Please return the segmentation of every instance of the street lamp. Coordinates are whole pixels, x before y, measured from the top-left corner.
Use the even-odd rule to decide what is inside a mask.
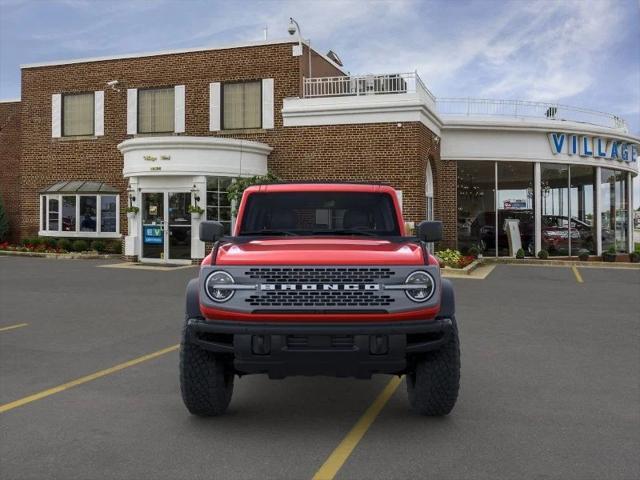
[[[301,56],[303,53],[301,30],[297,21],[290,16],[290,22],[288,28],[288,32],[292,37],[297,31],[298,37],[298,49],[296,52],[294,46],[294,56]],[[310,79],[312,76],[311,55],[310,42],[311,44],[310,38],[307,42],[308,50],[308,75]]]

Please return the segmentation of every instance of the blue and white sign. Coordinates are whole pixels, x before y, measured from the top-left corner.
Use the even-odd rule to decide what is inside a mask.
[[[558,132],[551,132],[548,136],[552,152],[555,155],[559,154],[576,155],[583,157],[593,157],[630,163],[637,162],[638,150],[638,144],[628,143],[614,139],[610,139],[585,135],[569,134]]]
[[[145,225],[143,228],[143,235],[144,243],[150,245],[163,245],[163,228],[159,226],[149,225],[151,226]]]

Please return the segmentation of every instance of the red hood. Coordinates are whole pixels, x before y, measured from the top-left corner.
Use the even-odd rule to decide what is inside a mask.
[[[221,265],[406,265],[417,265],[424,264],[422,249],[418,244],[408,241],[396,242],[380,239],[344,238],[324,238],[292,238],[262,239],[240,244],[227,243],[220,246],[215,263]]]

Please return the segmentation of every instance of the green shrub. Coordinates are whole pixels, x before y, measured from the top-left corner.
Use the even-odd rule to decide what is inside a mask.
[[[58,241],[58,246],[59,248],[68,252],[72,250],[72,243],[69,239],[63,238]]]
[[[47,237],[39,239],[42,245],[44,245],[49,249],[53,249],[57,248],[58,244],[58,239],[53,238],[49,237]]]
[[[548,259],[549,255],[548,251],[544,249],[542,249],[537,253],[538,258],[543,260]]]
[[[582,261],[588,261],[590,255],[588,250],[584,249],[580,249],[578,253],[578,258]]]
[[[237,214],[237,209],[240,203],[240,200],[245,189],[251,186],[257,185],[277,183],[281,180],[277,176],[269,172],[265,175],[259,175],[252,177],[237,177],[234,182],[230,184],[227,190],[227,197],[229,201],[234,207],[233,215]]]
[[[122,244],[121,240],[112,240],[107,243],[106,248],[106,252],[112,254],[120,254],[122,251]]]
[[[525,257],[525,253],[524,249],[520,248],[516,253],[516,258],[519,259],[524,259]]]
[[[476,258],[477,258],[480,252],[478,248],[474,246],[473,246],[468,249],[468,255],[472,256]]]
[[[99,253],[103,253],[106,249],[106,245],[104,241],[102,240],[94,240],[91,244],[91,249],[94,250]]]
[[[79,239],[72,242],[72,250],[76,252],[83,252],[87,250],[88,249],[88,245],[87,241],[82,239]]]
[[[614,256],[617,252],[616,249],[614,245],[610,245],[608,248],[606,253],[610,254],[614,254]]]
[[[630,256],[630,261],[634,263],[640,263],[640,252],[636,251],[631,253],[630,252],[629,258]]]

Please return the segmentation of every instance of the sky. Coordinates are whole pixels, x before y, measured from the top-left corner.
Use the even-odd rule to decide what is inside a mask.
[[[417,72],[436,97],[472,97],[550,101],[613,113],[627,119],[632,134],[640,134],[640,0],[379,0],[270,0],[266,1],[162,0],[0,0],[0,99],[20,97],[20,64],[86,57],[217,45],[262,40],[267,26],[269,40],[287,37],[288,17],[293,16],[300,25],[302,34],[319,52],[336,51],[350,73]],[[634,184],[636,209],[640,204],[640,180],[637,176]]]

